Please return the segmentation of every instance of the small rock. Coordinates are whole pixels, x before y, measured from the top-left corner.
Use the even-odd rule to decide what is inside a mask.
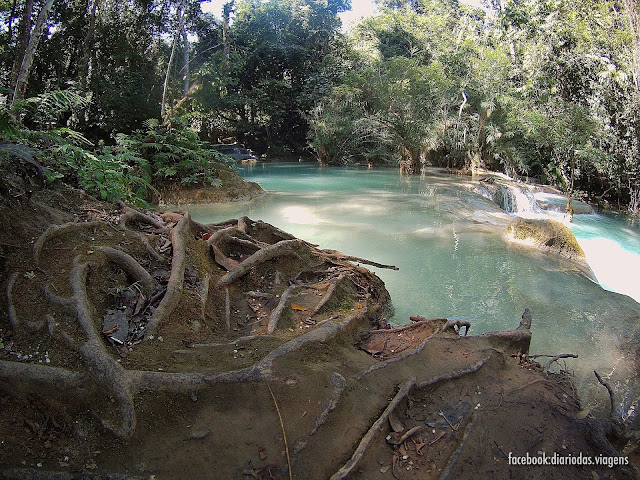
[[[379,469],[380,473],[387,473],[391,468],[390,464],[381,468]]]
[[[211,434],[211,430],[205,427],[200,427],[202,428],[196,428],[192,429],[192,430],[186,438],[186,440],[197,440],[205,438]]]

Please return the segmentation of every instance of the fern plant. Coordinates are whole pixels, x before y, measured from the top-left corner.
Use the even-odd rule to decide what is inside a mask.
[[[219,185],[218,171],[221,163],[226,163],[226,156],[210,148],[207,143],[200,141],[196,132],[188,128],[183,119],[174,119],[171,126],[161,126],[155,121],[146,122],[146,129],[140,130],[129,136],[120,136],[118,142],[147,161],[155,179],[160,183],[178,182],[183,185]]]

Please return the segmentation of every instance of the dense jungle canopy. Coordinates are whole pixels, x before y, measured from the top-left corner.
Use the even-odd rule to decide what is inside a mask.
[[[106,199],[145,200],[158,183],[179,181],[186,184],[215,183],[217,176],[211,162],[223,160],[209,145],[230,137],[262,154],[312,156],[327,164],[365,163],[399,165],[405,171],[418,173],[424,164],[462,168],[485,167],[554,184],[573,195],[640,211],[640,9],[634,0],[487,0],[485,9],[475,9],[456,0],[380,0],[378,14],[364,20],[345,35],[337,14],[350,8],[349,0],[234,0],[225,5],[221,19],[203,12],[198,0],[0,0],[0,125],[2,170],[15,172],[37,168],[49,182],[62,178]]]

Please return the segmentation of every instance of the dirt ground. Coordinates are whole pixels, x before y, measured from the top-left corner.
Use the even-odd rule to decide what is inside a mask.
[[[583,413],[570,376],[546,371],[547,357],[538,363],[525,355],[530,339],[527,316],[514,311],[514,331],[465,337],[466,325],[441,319],[416,318],[406,327],[390,329],[384,320],[392,303],[382,281],[362,267],[367,261],[320,249],[271,226],[245,217],[214,225],[198,225],[183,214],[156,214],[97,202],[75,190],[36,192],[29,200],[6,202],[0,207],[0,269],[3,279],[0,324],[0,478],[13,479],[368,479],[459,479],[487,477],[501,479],[621,479],[638,477],[633,446],[621,453],[626,439],[613,422]],[[564,465],[516,465],[509,460],[528,456],[530,463],[544,459]],[[623,465],[600,465],[604,461]]]

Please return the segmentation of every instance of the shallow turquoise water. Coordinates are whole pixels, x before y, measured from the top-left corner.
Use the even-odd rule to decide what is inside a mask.
[[[352,255],[398,266],[400,271],[373,269],[385,281],[395,308],[394,323],[406,323],[410,315],[466,319],[472,323],[471,334],[515,328],[525,307],[530,308],[533,318],[533,339],[531,353],[579,353],[581,361],[568,364],[575,372],[586,403],[603,398],[591,377],[594,367],[629,394],[619,408],[627,414],[632,406],[638,384],[635,367],[635,354],[640,336],[640,304],[628,296],[608,291],[558,260],[509,246],[502,235],[510,217],[488,200],[472,192],[471,179],[445,176],[400,177],[396,170],[373,169],[320,168],[314,164],[261,164],[240,170],[244,178],[261,184],[269,194],[251,202],[239,204],[190,206],[189,210],[196,221],[211,223],[244,215],[269,222],[305,240]],[[577,236],[592,242],[595,252],[600,242],[610,250],[617,246],[635,260],[640,261],[640,230],[617,219],[577,215],[573,227]],[[640,283],[633,271],[627,283]],[[602,264],[609,265],[605,253],[599,252]]]

